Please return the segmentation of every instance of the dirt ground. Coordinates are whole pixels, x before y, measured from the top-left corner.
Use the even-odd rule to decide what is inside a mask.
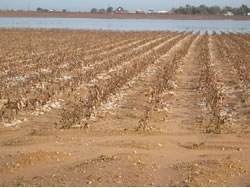
[[[45,12],[25,11],[9,11],[5,12],[0,12],[0,17],[47,17],[68,18],[88,18],[109,19],[161,19],[192,20],[229,20],[227,19],[234,20],[250,20],[250,16],[231,16],[209,15],[187,15],[165,14],[137,14],[133,13],[119,14],[104,14],[84,13],[70,12],[66,13],[60,12]]]
[[[190,39],[191,35],[187,35],[184,39],[180,40],[163,58],[163,60],[149,66],[147,70],[134,79],[125,87],[120,89],[120,93],[113,98],[100,109],[101,113],[84,128],[60,129],[59,116],[62,109],[56,108],[37,116],[31,115],[25,116],[26,120],[14,128],[0,127],[0,186],[119,186],[250,186],[250,138],[249,115],[249,105],[242,105],[236,110],[237,116],[225,125],[221,133],[217,134],[206,129],[208,122],[202,120],[202,116],[205,112],[201,105],[202,97],[198,90],[200,66],[197,61],[200,51],[199,44],[201,36],[196,36],[192,43],[186,56],[182,59],[181,66],[176,78],[176,86],[162,94],[167,104],[165,110],[154,110],[147,130],[139,130],[139,120],[144,112],[148,89],[154,82],[156,68],[163,66],[165,62],[171,61],[175,54],[181,46]],[[239,85],[237,75],[230,71],[230,67],[225,65],[217,51],[214,36],[209,36],[211,57],[215,59],[214,63],[216,70],[224,76],[222,81],[227,85]],[[229,105],[235,106],[240,97],[240,88],[236,88],[233,94],[226,99]]]

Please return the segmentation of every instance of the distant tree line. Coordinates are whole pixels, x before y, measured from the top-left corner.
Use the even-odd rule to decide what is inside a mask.
[[[37,10],[37,12],[51,12],[51,11],[55,12],[55,10],[54,9],[50,10],[49,9],[45,9],[38,7]],[[68,10],[64,9],[60,12],[68,12],[66,11]]]
[[[107,9],[101,8],[102,9],[92,8],[90,12],[93,13],[126,13],[129,12],[122,7],[118,7],[117,9],[112,8],[114,7],[109,6]]]
[[[243,5],[239,8],[233,8],[229,6],[223,7],[225,8],[221,8],[218,6],[214,6],[208,7],[205,5],[201,5],[197,7],[189,5],[184,6],[186,7],[173,8],[172,11],[173,13],[180,14],[204,14],[219,15],[223,15],[229,13],[227,12],[231,12],[235,15],[247,16],[250,11],[250,8],[247,7],[247,5]]]
[[[39,12],[48,12],[50,10],[46,9],[45,9],[38,7],[37,10]]]

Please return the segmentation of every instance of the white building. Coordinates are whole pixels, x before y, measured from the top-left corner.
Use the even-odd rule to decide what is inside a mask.
[[[223,15],[225,16],[234,16],[234,14],[230,11],[229,11],[225,14]]]
[[[158,11],[158,13],[163,14],[168,14],[170,12],[168,11]]]

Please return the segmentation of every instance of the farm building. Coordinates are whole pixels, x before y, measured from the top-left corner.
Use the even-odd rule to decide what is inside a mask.
[[[225,14],[223,15],[225,16],[234,16],[234,14],[230,11],[229,11]]]
[[[170,12],[168,11],[158,11],[159,14],[168,14]]]
[[[150,9],[146,12],[149,13],[154,13],[156,12],[152,9]]]
[[[136,10],[137,15],[138,14],[140,14],[144,13],[143,10]]]

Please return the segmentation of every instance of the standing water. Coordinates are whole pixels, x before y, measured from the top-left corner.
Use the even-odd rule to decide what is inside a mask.
[[[76,29],[99,30],[138,31],[177,31],[181,32],[184,31],[189,32],[191,31],[196,32],[201,31],[199,32],[203,33],[207,30],[210,34],[214,31],[219,32],[233,32],[250,33],[250,21],[221,20],[163,20],[135,19],[100,19],[78,18],[29,18],[31,17],[24,18],[20,18],[6,17],[4,18],[0,18],[0,28],[35,28],[58,29]]]

